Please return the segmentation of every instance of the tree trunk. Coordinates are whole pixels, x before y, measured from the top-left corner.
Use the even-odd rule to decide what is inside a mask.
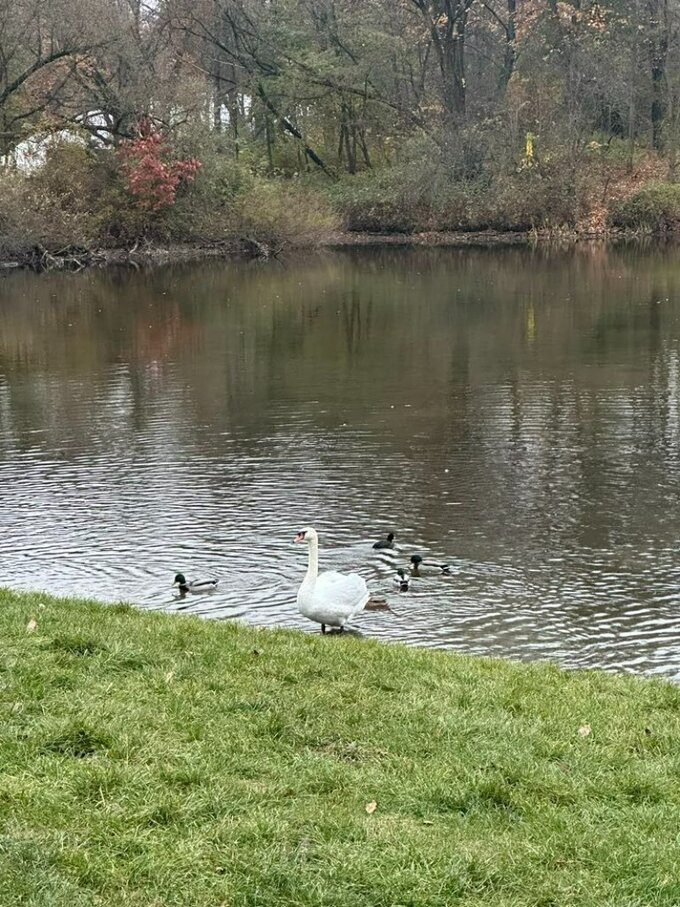
[[[658,151],[662,150],[663,142],[663,130],[666,112],[666,106],[664,92],[665,75],[668,51],[668,15],[667,0],[648,0],[647,4],[649,28],[649,56],[652,92],[652,99],[650,113],[652,132],[652,144],[654,149]]]
[[[629,151],[629,157],[628,168],[631,173],[633,171],[634,161],[636,106],[636,80],[638,64],[638,52],[637,31],[633,31],[633,42],[631,50],[631,67],[629,79],[628,129]],[[637,13],[637,2],[634,0],[635,13]],[[632,21],[637,21],[636,15]]]
[[[452,33],[445,46],[444,57],[445,64],[442,71],[442,75],[445,80],[445,97],[447,110],[456,120],[461,121],[465,119],[466,111],[466,91],[464,57],[465,28],[467,16],[466,12],[461,14],[454,24]]]
[[[507,0],[507,7],[508,17],[505,29],[505,41],[503,65],[500,78],[500,89],[504,91],[513,75],[516,57],[515,43],[516,37],[516,28],[515,24],[516,16],[516,0]]]
[[[466,117],[465,46],[465,33],[468,11],[474,0],[413,0],[427,24],[437,58],[442,82],[442,99],[447,116],[455,123],[461,123]]]

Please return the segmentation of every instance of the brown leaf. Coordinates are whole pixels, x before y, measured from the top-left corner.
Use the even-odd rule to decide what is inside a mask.
[[[376,801],[372,801],[368,803],[367,803],[365,807],[366,813],[371,814],[375,812],[377,808],[377,803]]]
[[[579,735],[583,737],[588,736],[591,732],[592,729],[590,724],[585,724],[580,726],[578,730]]]
[[[36,630],[37,626],[37,622],[33,619],[31,619],[26,626],[26,631],[30,633],[34,632]]]

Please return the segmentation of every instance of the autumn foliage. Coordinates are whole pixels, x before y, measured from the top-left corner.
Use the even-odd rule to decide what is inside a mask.
[[[177,190],[182,182],[192,182],[202,163],[197,158],[173,159],[172,150],[162,135],[158,132],[149,131],[138,138],[123,142],[118,151],[121,168],[126,187],[140,208],[148,212],[157,212],[172,206],[176,199]]]

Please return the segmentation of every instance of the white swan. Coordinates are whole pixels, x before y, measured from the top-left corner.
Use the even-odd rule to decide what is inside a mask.
[[[294,541],[298,543],[305,541],[308,545],[309,561],[307,572],[297,594],[297,604],[300,611],[307,618],[321,624],[322,633],[326,633],[326,626],[343,629],[346,622],[363,610],[369,599],[369,593],[365,580],[357,574],[342,574],[331,570],[318,575],[318,535],[314,528],[309,527],[302,530],[296,534]]]

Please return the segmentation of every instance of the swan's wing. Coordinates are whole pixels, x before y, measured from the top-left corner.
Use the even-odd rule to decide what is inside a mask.
[[[343,574],[332,571],[327,571],[318,576],[315,586],[315,594],[327,602],[340,612],[352,614],[362,610],[369,597],[369,593],[365,580],[357,574]]]

